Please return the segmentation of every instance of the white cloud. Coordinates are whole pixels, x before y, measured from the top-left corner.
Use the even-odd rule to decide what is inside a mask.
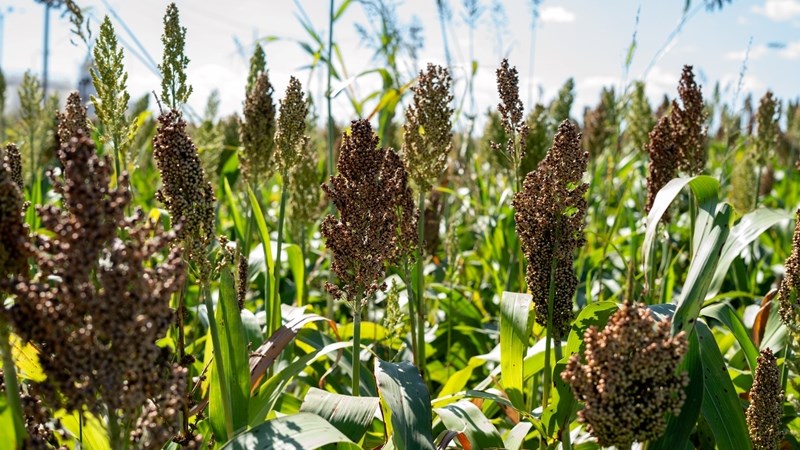
[[[752,7],[751,10],[756,13],[763,15],[774,21],[789,21],[796,17],[800,17],[800,0],[765,0],[764,4]]]
[[[750,60],[756,60],[761,58],[768,52],[768,48],[764,45],[758,45],[753,47],[749,51],[749,55],[747,49],[736,51],[727,52],[725,55],[725,59],[737,61],[744,61],[746,57]]]
[[[779,56],[784,59],[789,59],[793,60],[796,59],[800,59],[800,41],[796,41],[788,44],[787,46],[779,51]]]
[[[560,6],[545,6],[540,10],[539,15],[542,22],[547,23],[570,23],[575,21],[576,16],[572,11]]]

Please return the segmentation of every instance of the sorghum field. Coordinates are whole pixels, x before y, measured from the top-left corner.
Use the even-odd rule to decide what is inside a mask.
[[[496,60],[496,105],[480,122],[463,114],[472,92],[455,89],[452,68],[421,62],[412,79],[398,79],[402,71],[384,67],[378,106],[345,123],[331,109],[331,81],[343,80],[335,38],[308,31],[319,49],[297,50],[328,83],[322,103],[294,76],[285,87],[271,84],[265,48],[255,45],[241,110],[234,116],[218,117],[213,96],[205,115],[186,111],[192,87],[185,41],[190,34],[173,3],[163,15],[161,84],[137,101],[128,94],[124,50],[111,19],[88,23],[80,6],[68,0],[62,20],[72,21],[75,45],[91,47],[93,96],[46,97],[38,77],[28,71],[16,93],[2,89],[0,192],[0,344],[3,378],[0,400],[0,448],[137,449],[583,449],[799,449],[800,331],[800,231],[795,212],[800,204],[800,102],[771,94],[746,98],[743,109],[725,103],[714,85],[700,86],[695,66],[685,65],[668,98],[652,103],[641,81],[603,91],[600,101],[580,118],[571,116],[576,83],[569,79],[549,105],[523,102],[517,61]],[[330,29],[352,2],[330,1]],[[390,64],[397,48],[387,45],[379,50]],[[18,109],[4,110],[9,97],[18,95]]]

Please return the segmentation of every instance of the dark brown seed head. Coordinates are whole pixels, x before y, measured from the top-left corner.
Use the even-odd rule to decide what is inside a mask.
[[[783,392],[781,388],[780,372],[771,349],[767,348],[761,351],[755,372],[754,380],[750,395],[750,404],[746,412],[747,423],[754,450],[773,450],[777,448],[782,435],[783,399]]]
[[[422,192],[428,192],[443,172],[452,146],[452,130],[451,117],[453,113],[451,87],[452,81],[448,69],[428,63],[427,70],[419,73],[416,87],[412,88],[414,93],[413,101],[406,111],[406,122],[404,126],[403,160],[410,178]]]
[[[275,144],[278,167],[281,174],[287,178],[289,173],[297,164],[302,150],[308,143],[309,138],[305,135],[306,119],[308,111],[308,106],[305,101],[301,83],[295,77],[291,77],[287,88],[285,98],[280,101],[280,114],[275,135]]]
[[[156,194],[156,198],[165,205],[169,212],[178,238],[183,244],[186,258],[196,265],[201,279],[206,281],[211,269],[207,256],[207,250],[215,232],[215,198],[212,186],[208,182],[195,146],[185,131],[186,124],[178,110],[173,110],[160,116],[158,131],[153,140],[154,157],[162,178],[162,185]]]
[[[692,66],[685,65],[683,69],[678,88],[679,95],[681,99],[682,107],[674,100],[670,116],[671,124],[674,135],[673,139],[678,146],[678,169],[691,175],[697,175],[703,171],[706,161],[706,124],[707,114],[705,110],[701,89],[695,81]]]
[[[329,215],[321,223],[321,233],[325,237],[327,247],[333,254],[332,270],[340,280],[341,287],[328,285],[332,294],[352,302],[362,302],[377,290],[386,288],[382,285],[386,264],[394,261],[414,248],[417,215],[403,163],[395,152],[390,149],[377,148],[378,139],[367,120],[361,120],[352,122],[350,134],[344,136],[337,167],[339,174],[321,187],[335,204],[340,218]],[[354,304],[354,308],[360,308],[360,304]]]
[[[582,355],[576,354],[572,356],[560,377],[571,386],[576,398],[585,405],[578,413],[579,420],[588,424],[588,429],[603,447],[629,448],[633,442],[644,442],[658,437],[666,430],[666,413],[678,414],[685,400],[684,389],[689,380],[686,372],[677,374],[678,367],[687,349],[687,343],[683,332],[673,337],[671,333],[671,324],[668,320],[656,321],[645,305],[632,305],[626,302],[610,319],[602,332],[591,326],[584,334],[585,351]]]
[[[10,142],[5,148],[5,151],[3,155],[2,165],[7,174],[10,178],[17,186],[21,193],[24,192],[24,184],[21,154],[17,146]]]
[[[498,92],[501,100],[497,107],[500,114],[502,126],[506,134],[505,139],[505,149],[500,142],[493,142],[492,146],[495,151],[505,151],[507,157],[511,160],[514,170],[518,170],[525,156],[527,136],[529,131],[528,126],[524,118],[524,111],[522,102],[519,96],[519,79],[516,67],[510,67],[508,60],[504,58],[496,72],[496,80]]]
[[[26,278],[28,274],[28,260],[32,255],[29,240],[29,232],[23,216],[24,208],[24,197],[11,172],[8,164],[0,167],[0,294],[9,290],[12,280],[19,277]],[[3,308],[0,304],[0,314]]]
[[[243,174],[249,183],[255,183],[260,180],[267,180],[272,172],[271,162],[274,149],[274,141],[276,126],[276,110],[273,98],[273,88],[269,80],[268,72],[260,72],[252,89],[247,95],[244,107],[243,116],[239,123],[239,133],[242,146],[239,154]]]
[[[798,314],[797,297],[800,292],[800,208],[796,213],[796,226],[793,237],[793,243],[791,253],[785,263],[785,273],[778,292],[778,298],[780,305],[780,314],[782,322],[791,328],[797,328]]]
[[[677,165],[678,149],[673,137],[673,132],[671,122],[669,116],[665,116],[660,119],[655,127],[649,135],[649,141],[648,150],[650,161],[648,166],[647,189],[648,194],[647,198],[646,211],[649,212],[653,205],[657,194],[668,182],[677,176]],[[665,216],[665,220],[669,220],[668,216]]]
[[[79,130],[83,130],[84,134],[88,135],[88,129],[87,108],[83,105],[78,91],[72,91],[69,95],[63,112],[57,112],[58,128],[58,139],[61,144],[67,144],[72,137],[77,135]]]
[[[577,285],[577,279],[574,273],[573,264],[575,253],[584,243],[583,229],[587,203],[584,197],[589,185],[581,181],[587,165],[588,155],[580,146],[580,135],[572,122],[566,120],[560,124],[551,149],[536,170],[526,176],[522,191],[515,194],[513,202],[515,213],[516,230],[528,263],[526,278],[536,309],[536,321],[542,325],[547,326],[549,293],[551,281],[551,273],[555,289],[553,300],[553,327],[556,337],[567,335],[572,317],[573,298]]]

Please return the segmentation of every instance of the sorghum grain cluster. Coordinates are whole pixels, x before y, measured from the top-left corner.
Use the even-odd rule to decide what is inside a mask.
[[[272,96],[273,90],[267,72],[261,72],[258,76],[252,89],[248,93],[245,101],[243,113],[244,117],[239,121],[239,133],[242,146],[239,156],[241,161],[243,173],[249,183],[255,183],[259,181],[268,179],[272,171],[271,162],[274,146],[274,138],[276,126],[276,110]]]
[[[746,412],[746,419],[754,450],[775,450],[782,435],[783,399],[783,392],[781,388],[780,373],[775,357],[770,348],[763,349],[757,361],[753,385],[750,392],[750,404]]]

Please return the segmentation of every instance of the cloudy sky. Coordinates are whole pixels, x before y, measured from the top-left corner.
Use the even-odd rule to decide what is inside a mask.
[[[523,83],[522,97],[530,101],[549,101],[568,77],[576,79],[577,93],[574,115],[579,116],[584,105],[596,103],[602,86],[619,87],[634,79],[644,79],[653,100],[666,93],[674,95],[682,64],[693,64],[706,93],[719,80],[725,100],[733,101],[742,72],[742,86],[757,97],[770,88],[782,98],[800,97],[800,0],[734,0],[721,11],[707,11],[697,0],[685,16],[683,0],[560,0],[541,1],[533,34],[531,0],[477,0],[483,10],[475,33],[474,58],[478,63],[475,86],[477,111],[483,111],[497,103],[493,72],[503,55],[518,66]],[[222,114],[231,113],[241,108],[249,55],[258,38],[264,43],[275,91],[282,93],[292,73],[316,92],[321,92],[323,80],[306,69],[311,60],[297,42],[310,40],[297,18],[304,13],[319,33],[327,34],[327,0],[185,0],[177,1],[187,33],[188,79],[195,89],[189,105],[201,112],[212,89],[220,90]],[[89,9],[93,32],[106,14],[110,15],[125,49],[129,90],[134,98],[159,89],[159,78],[150,61],[160,62],[162,17],[166,1],[77,0],[78,4]],[[0,66],[12,83],[26,71],[42,72],[43,7],[32,0],[1,0]],[[335,27],[335,38],[341,49],[348,74],[355,75],[380,65],[357,33],[357,26],[372,31],[377,23],[356,0]],[[50,82],[66,90],[76,85],[88,48],[82,43],[72,44],[68,21],[52,14]],[[424,46],[417,57],[419,62],[445,63],[445,53],[434,0],[397,0],[396,20],[402,25],[421,24]],[[464,18],[464,0],[448,0],[452,19],[447,31],[459,98],[470,63],[468,30]],[[363,99],[381,84],[378,75],[368,73],[352,83],[353,93]],[[342,122],[356,115],[343,94],[338,97],[334,114]],[[625,58],[635,34],[637,44],[629,71],[625,71]],[[400,67],[409,78],[415,68],[406,60]]]

